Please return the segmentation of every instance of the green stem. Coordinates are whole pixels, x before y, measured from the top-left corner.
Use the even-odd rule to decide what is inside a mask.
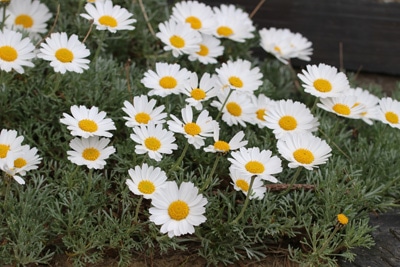
[[[85,194],[85,198],[87,198],[89,196],[91,189],[92,191],[93,175],[93,169],[89,169],[88,178],[88,183],[87,190]]]
[[[233,89],[230,89],[230,90],[226,98],[219,111],[215,120],[218,121],[220,117],[222,114],[224,108],[229,98],[233,91]]]
[[[181,163],[189,147],[189,143],[187,141],[185,145],[185,146],[181,154],[181,155],[175,163],[171,168],[170,171],[173,171],[177,169]]]
[[[74,184],[74,181],[73,183],[75,175],[79,168],[79,165],[77,165],[73,172],[69,175],[67,180],[68,188],[71,189],[72,189],[72,188]]]
[[[51,90],[50,96],[52,96],[56,97],[56,94],[60,86],[62,78],[62,74],[57,72],[55,74],[55,79],[53,88]]]
[[[330,140],[330,144],[331,143],[345,156],[348,160],[351,160],[350,156],[347,155],[335,142],[331,141],[331,140],[327,134],[323,131],[320,129],[319,128],[319,133],[320,131],[322,135],[328,140]]]
[[[241,218],[242,218],[249,203],[250,197],[252,193],[252,188],[254,181],[257,176],[255,175],[254,174],[251,178],[251,179],[248,191],[246,197],[245,202],[242,208],[240,213],[232,222],[232,224],[237,224]]]
[[[285,191],[282,192],[282,195],[284,195],[288,193],[296,182],[301,172],[301,170],[304,168],[301,166],[299,166],[296,171],[291,180],[288,187]]]
[[[136,224],[138,221],[138,216],[140,208],[143,198],[142,194],[139,199],[135,210],[135,214],[133,222],[134,221]]]
[[[323,253],[323,252],[329,243],[338,231],[340,228],[341,227],[337,224],[335,227],[334,231],[332,233],[328,238],[323,244],[320,249],[318,249],[316,253],[319,254],[319,253]]]
[[[99,55],[102,48],[103,43],[106,35],[106,30],[103,30],[101,33],[100,37],[98,41],[98,46],[96,50],[95,54],[92,60],[93,62],[97,61]]]
[[[2,20],[0,26],[0,30],[3,31],[3,28],[5,24],[6,18],[6,10],[7,4],[1,4],[2,6],[3,11],[2,12]]]
[[[214,162],[214,164],[208,177],[203,186],[200,190],[200,192],[202,192],[208,188],[211,183],[213,176],[219,161],[220,157],[221,157],[219,153],[218,153],[216,158]]]

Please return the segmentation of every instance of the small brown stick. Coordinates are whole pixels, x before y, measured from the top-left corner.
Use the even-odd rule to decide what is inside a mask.
[[[144,17],[147,25],[151,33],[155,38],[156,36],[156,35],[149,21],[149,19],[145,10],[145,8],[143,4],[143,1],[141,0],[139,0],[139,4]]]
[[[57,10],[54,22],[52,26],[46,36],[41,39],[35,46],[37,48],[40,44],[41,43],[48,37],[50,36],[50,35],[53,31],[55,27],[59,17],[60,11],[60,4],[57,5]]]
[[[94,20],[92,18],[90,21],[90,27],[87,33],[82,42],[83,43],[85,43],[92,30],[94,24]]]
[[[273,191],[277,192],[287,190],[287,189],[292,190],[301,190],[301,189],[313,191],[315,190],[315,185],[307,184],[269,184],[265,186],[269,191]]]
[[[249,16],[250,18],[254,18],[253,17],[258,11],[265,2],[267,0],[260,0],[260,1],[254,9]]]

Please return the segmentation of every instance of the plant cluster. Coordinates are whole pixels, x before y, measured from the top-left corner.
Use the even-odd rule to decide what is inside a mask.
[[[233,5],[209,6],[197,1],[170,2],[155,0],[56,1],[44,0],[1,0],[0,31],[0,168],[2,172],[0,183],[0,265],[51,264],[58,255],[66,255],[73,266],[88,266],[112,257],[123,267],[134,261],[149,262],[156,258],[178,253],[202,256],[209,265],[228,264],[247,259],[261,260],[273,253],[305,266],[335,266],[338,258],[355,259],[351,249],[360,246],[370,248],[373,244],[368,218],[371,211],[382,212],[398,204],[400,190],[395,186],[400,179],[398,148],[400,144],[400,95],[387,96],[378,88],[359,88],[354,75],[325,64],[309,65],[297,72],[291,65],[292,58],[309,61],[312,56],[312,43],[299,33],[273,28],[259,30],[245,11]],[[252,53],[260,46],[266,51],[262,59]]]

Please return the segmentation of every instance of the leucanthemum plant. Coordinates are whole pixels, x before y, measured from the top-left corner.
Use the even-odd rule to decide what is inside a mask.
[[[336,265],[339,255],[350,260],[355,256],[347,249],[358,246],[371,247],[373,242],[369,233],[373,230],[368,221],[368,211],[384,211],[395,205],[400,193],[399,188],[388,185],[398,184],[400,175],[398,151],[400,140],[398,133],[400,113],[398,92],[388,96],[374,88],[358,89],[358,83],[347,78],[348,73],[323,63],[313,63],[300,70],[291,65],[293,58],[308,61],[312,56],[313,48],[307,37],[289,30],[269,29],[267,41],[246,10],[233,5],[196,1],[122,0],[117,2],[108,0],[51,3],[43,0],[0,1],[0,192],[0,236],[0,266],[57,264],[61,252],[73,266],[144,264],[151,260],[156,265],[163,265],[158,260],[172,255],[200,262],[204,265],[226,265],[265,259],[272,250],[279,251],[280,257],[307,266]],[[267,61],[254,57],[260,48],[273,55]],[[30,29],[41,37],[33,42]],[[29,26],[29,18],[34,20],[31,28],[22,29],[22,25]]]

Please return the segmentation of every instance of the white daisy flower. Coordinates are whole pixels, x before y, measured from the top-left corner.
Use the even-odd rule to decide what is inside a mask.
[[[190,54],[201,50],[199,45],[202,39],[201,34],[197,31],[192,29],[190,25],[186,23],[182,22],[178,22],[174,20],[170,19],[171,20],[159,24],[159,32],[155,35],[165,44],[164,49],[166,51],[172,51],[173,56],[177,57],[183,54]]]
[[[180,121],[177,117],[172,114],[170,115],[173,120],[167,121],[170,130],[174,132],[183,134],[188,140],[188,143],[193,145],[197,149],[205,145],[204,139],[213,135],[214,130],[214,126],[217,122],[212,119],[209,115],[209,113],[207,110],[203,110],[197,117],[196,121],[194,121],[192,107],[190,106],[185,106],[181,111],[183,122]]]
[[[204,216],[205,210],[205,206],[208,202],[206,198],[201,194],[198,193],[198,189],[190,182],[183,182],[178,188],[177,182],[168,181],[159,191],[154,194],[151,202],[152,206],[149,210],[150,214],[149,219],[157,225],[162,225],[160,231],[162,233],[167,233],[170,238],[187,234],[193,234],[195,231],[194,227],[199,225],[206,221],[206,217]]]
[[[197,1],[183,1],[175,4],[172,9],[172,13],[171,17],[178,22],[183,23],[189,23],[192,29],[206,34],[212,34],[215,26],[215,22],[214,13],[211,7]]]
[[[199,82],[197,73],[191,73],[190,78],[186,84],[184,89],[183,93],[189,97],[184,100],[190,105],[194,107],[198,110],[203,110],[203,105],[202,103],[217,95],[217,90],[215,86],[217,78],[214,74],[212,77],[209,73],[204,73]]]
[[[10,153],[18,153],[23,150],[22,149],[22,142],[24,138],[23,136],[17,136],[17,131],[13,130],[2,129],[0,133],[0,165],[6,161]]]
[[[47,22],[52,16],[52,14],[46,5],[37,0],[18,0],[16,1],[11,1],[7,8],[8,12],[9,10],[8,16],[5,22],[7,27],[15,29],[21,29],[29,32],[31,38],[39,39],[40,37],[39,33],[47,33]]]
[[[272,100],[267,97],[263,94],[259,94],[258,96],[252,96],[252,102],[256,109],[255,113],[253,114],[254,118],[254,120],[253,120],[259,128],[264,128],[265,126],[265,116],[268,116],[269,109],[276,103]]]
[[[105,2],[101,1],[95,1],[95,5],[88,3],[84,6],[87,13],[79,14],[84,18],[89,20],[93,20],[97,30],[107,30],[113,33],[119,30],[133,30],[136,28],[130,24],[136,23],[136,19],[130,18],[134,15],[132,13],[128,12],[128,10],[118,5],[113,6],[112,0],[106,0]]]
[[[273,130],[273,132],[278,139],[283,137],[288,134],[299,132],[312,132],[316,131],[319,125],[318,119],[313,116],[311,112],[303,103],[295,101],[290,99],[277,101],[270,109],[267,116],[265,116],[265,126]]]
[[[75,138],[70,141],[69,145],[74,150],[67,151],[68,156],[68,160],[75,164],[80,166],[85,165],[90,169],[103,169],[106,164],[106,159],[108,159],[111,154],[115,153],[116,149],[112,146],[107,146],[111,140],[107,138],[99,138],[97,135],[92,137],[84,138]]]
[[[93,106],[89,109],[82,105],[80,106],[74,105],[70,108],[72,116],[66,113],[62,113],[64,117],[60,119],[60,122],[67,125],[67,129],[71,131],[71,135],[76,136],[80,136],[85,138],[93,136],[97,136],[112,137],[112,134],[108,132],[108,131],[117,129],[116,128],[113,121],[109,118],[105,118],[107,114],[103,111],[99,112],[98,107]]]
[[[241,9],[233,5],[227,5],[223,4],[218,7],[214,7],[214,11],[216,20],[216,25],[214,35],[220,38],[227,38],[237,42],[243,42],[247,39],[250,39],[254,37],[253,31],[255,30],[253,23],[248,14]]]
[[[350,88],[349,82],[345,74],[341,72],[338,72],[336,68],[322,63],[318,65],[306,65],[307,70],[303,70],[302,73],[297,74],[299,78],[303,83],[304,91],[308,93],[317,97],[323,98],[330,97],[336,97],[341,96],[344,92]]]
[[[24,178],[20,177],[26,175],[26,172],[32,170],[37,169],[42,159],[37,155],[38,150],[35,148],[31,148],[27,145],[23,145],[18,153],[9,153],[11,154],[3,164],[0,168],[9,175],[13,177],[19,184],[25,184]]]
[[[72,34],[69,39],[65,32],[60,33],[52,33],[49,37],[45,39],[45,42],[41,43],[40,53],[36,56],[45,60],[50,61],[50,66],[53,67],[55,72],[59,72],[63,74],[67,71],[81,73],[85,70],[89,68],[90,61],[86,59],[90,54],[90,52],[83,43],[78,40],[78,35]]]
[[[222,120],[230,126],[235,125],[240,125],[246,127],[247,123],[254,124],[254,115],[256,111],[256,107],[253,105],[251,95],[242,93],[237,91],[232,91],[229,96],[229,91],[225,91],[220,92],[217,96],[218,100],[214,100],[210,105],[215,107],[220,111],[224,102],[225,104],[222,110]],[[226,100],[227,97],[229,97],[227,101]]]
[[[142,195],[146,199],[151,199],[156,192],[160,190],[160,189],[165,183],[167,179],[166,173],[158,167],[149,166],[145,163],[141,166],[137,166],[133,169],[129,169],[128,172],[131,179],[127,179],[126,183],[130,191],[136,195]]]
[[[90,3],[94,3],[99,2],[103,3],[106,1],[104,0],[88,0],[85,2]]]
[[[257,147],[247,148],[242,147],[239,151],[235,151],[231,152],[232,158],[227,159],[232,163],[231,168],[236,169],[240,171],[242,175],[247,176],[251,176],[255,175],[262,179],[275,183],[279,181],[272,175],[282,172],[281,160],[276,156],[272,156],[272,152],[269,150],[261,150]]]
[[[221,67],[215,70],[222,83],[224,87],[227,87],[245,92],[253,92],[259,88],[263,84],[262,80],[263,76],[258,67],[251,68],[251,62],[243,59],[239,59],[235,61],[228,60],[230,61],[223,63]]]
[[[259,31],[260,37],[260,46],[267,52],[272,54],[279,60],[285,64],[292,58],[297,58],[308,61],[310,60],[310,56],[312,53],[311,42],[310,42],[300,34],[291,32],[289,29],[279,29],[272,27],[268,29],[264,28]]]
[[[14,70],[19,73],[24,73],[23,66],[32,67],[35,65],[31,61],[35,56],[34,52],[33,52],[35,48],[28,37],[23,38],[21,33],[6,29],[2,30],[4,31],[0,31],[0,70],[8,72]]]
[[[125,125],[128,127],[133,127],[141,125],[146,125],[150,123],[159,124],[163,124],[167,115],[164,111],[165,107],[164,105],[156,106],[156,99],[148,99],[147,95],[141,95],[139,96],[135,96],[133,100],[133,105],[128,101],[124,101],[124,107],[121,109],[129,116],[127,117],[125,116],[123,117],[126,121]]]
[[[151,89],[148,94],[149,96],[156,95],[164,97],[170,94],[177,94],[181,93],[184,88],[190,77],[190,72],[185,68],[181,68],[180,64],[171,64],[158,62],[156,65],[156,71],[149,70],[144,74],[144,78],[140,81],[144,86]]]
[[[175,138],[173,133],[162,128],[161,124],[156,125],[152,123],[146,125],[138,126],[133,128],[134,134],[130,134],[130,138],[137,143],[139,144],[135,146],[135,154],[143,154],[148,153],[148,156],[156,161],[160,161],[162,158],[162,154],[170,154],[177,149],[177,145],[175,143]]]
[[[222,55],[224,51],[224,46],[221,45],[221,41],[211,35],[202,34],[202,40],[199,44],[199,50],[189,54],[188,58],[191,62],[197,60],[204,64],[213,64],[217,63],[217,59],[216,58]]]
[[[379,106],[378,119],[387,125],[388,123],[391,127],[400,129],[400,102],[394,99],[389,97],[386,97],[379,100]]]
[[[361,105],[365,107],[365,111],[363,111],[360,115],[361,119],[368,124],[371,125],[373,124],[373,120],[377,120],[379,109],[378,102],[379,104],[379,98],[368,91],[363,89],[359,87],[355,88],[356,89],[351,88],[344,94],[348,95],[352,95],[357,97],[357,101],[356,105]]]
[[[238,149],[247,145],[248,141],[243,139],[245,135],[243,131],[238,132],[233,136],[229,142],[220,139],[219,134],[220,136],[220,130],[217,124],[216,124],[213,137],[215,143],[204,148],[205,153],[206,152],[217,153],[228,153],[229,151],[233,151]]]
[[[310,133],[301,133],[299,134],[294,134],[286,136],[284,139],[279,139],[277,143],[277,147],[279,152],[285,159],[289,161],[288,168],[296,168],[302,166],[310,171],[314,168],[318,168],[318,165],[325,164],[331,155],[331,149],[329,145],[323,140],[318,137],[314,136]]]
[[[335,113],[336,115],[348,118],[356,119],[360,119],[363,112],[366,112],[366,109],[364,105],[360,105],[358,101],[356,96],[346,95],[345,96],[328,98],[321,98],[317,106],[329,112]]]
[[[230,168],[229,167],[230,173],[230,177],[232,180],[232,186],[233,184],[235,190],[243,192],[246,196],[249,192],[251,180],[251,176],[243,175],[238,169]],[[254,180],[251,190],[251,194],[248,199],[263,199],[266,191],[266,187],[260,177],[255,177]]]

